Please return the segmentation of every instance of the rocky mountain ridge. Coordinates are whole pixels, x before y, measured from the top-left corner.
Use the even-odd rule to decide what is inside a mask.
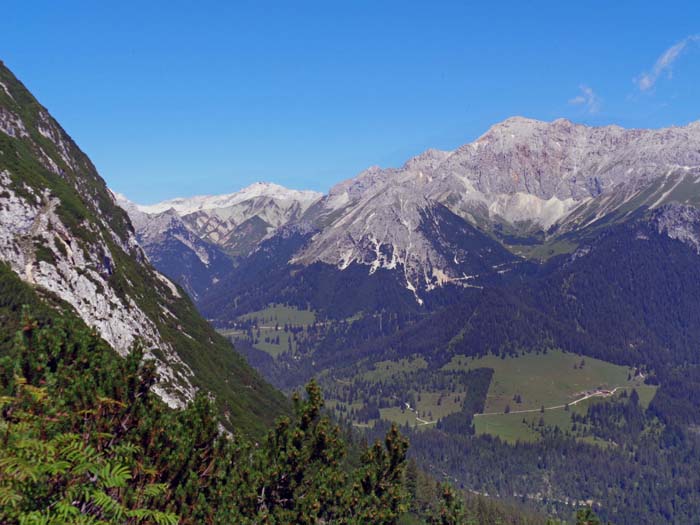
[[[50,293],[77,314],[120,354],[125,355],[136,344],[142,344],[148,357],[155,360],[160,378],[155,390],[171,406],[181,406],[192,399],[196,391],[203,388],[215,395],[220,406],[226,405],[230,415],[224,420],[233,428],[237,417],[242,427],[253,428],[279,411],[283,401],[197,313],[186,294],[150,264],[137,240],[128,215],[118,205],[89,159],[60,126],[4,65],[0,64],[0,261],[8,265],[21,279],[46,293]],[[271,414],[261,413],[257,420],[250,414],[265,411],[265,405],[272,410]]]
[[[500,229],[523,235],[539,231],[544,232],[567,220],[569,214],[584,204],[594,203],[613,195],[622,187],[643,188],[676,172],[692,173],[700,167],[700,123],[658,130],[628,130],[615,126],[597,128],[580,125],[561,119],[550,123],[515,117],[494,126],[478,139],[451,152],[431,150],[411,159],[399,169],[370,168],[354,179],[336,185],[306,216],[321,226],[320,231],[292,262],[306,265],[318,261],[344,268],[353,262],[368,265],[370,273],[380,267],[390,269],[402,265],[408,289],[430,289],[437,282],[458,282],[468,277],[457,268],[456,261],[440,257],[431,246],[431,239],[422,234],[421,212],[437,203],[488,234]],[[664,192],[657,197],[666,201],[671,194]]]
[[[195,300],[233,268],[233,263],[226,253],[216,245],[199,237],[173,208],[154,214],[149,214],[140,210],[138,206],[128,201],[122,194],[115,194],[115,198],[119,205],[127,211],[134,225],[138,241],[145,251],[153,264],[185,289],[188,294]]]
[[[175,212],[192,231],[202,239],[215,244],[233,255],[246,255],[261,240],[278,228],[288,223],[299,220],[309,207],[322,197],[318,192],[293,190],[271,183],[258,182],[231,194],[178,198],[151,205],[133,205],[132,208],[149,216],[156,216],[169,210]]]
[[[194,390],[189,378],[192,374],[141,307],[128,295],[119,293],[110,281],[118,264],[117,250],[138,260],[145,259],[126,218],[114,203],[106,201],[91,163],[46,111],[15,83],[9,72],[0,65],[2,88],[0,96],[3,165],[0,171],[0,256],[23,280],[49,290],[71,305],[88,324],[96,327],[104,339],[120,353],[125,354],[138,339],[145,343],[148,350],[159,348],[158,369],[165,381],[157,387],[161,396],[170,404],[176,405],[192,398]],[[32,160],[59,181],[59,192],[52,192],[38,180],[22,177],[21,170]],[[160,294],[179,297],[178,289],[165,277],[154,271],[154,276],[161,284]],[[80,187],[85,199],[82,203],[72,202],[70,211],[59,195]],[[90,212],[100,219],[93,223],[85,216]],[[80,178],[90,183],[80,184]]]
[[[409,160],[400,168],[369,168],[356,177],[337,184],[324,197],[299,191],[309,197],[303,201],[285,200],[294,204],[280,211],[280,188],[275,186],[276,198],[265,194],[269,185],[254,185],[240,194],[255,194],[256,200],[234,194],[218,197],[175,199],[149,209],[153,212],[172,205],[192,232],[232,253],[233,246],[245,246],[245,251],[233,249],[237,256],[249,253],[282,226],[298,223],[316,232],[308,243],[295,253],[288,263],[305,266],[318,262],[344,270],[352,264],[365,265],[370,276],[379,268],[402,272],[405,285],[420,300],[420,293],[448,283],[468,283],[473,277],[455,256],[446,255],[436,248],[442,233],[427,222],[439,205],[484,235],[502,239],[508,236],[514,244],[535,234],[541,238],[583,227],[625,207],[656,206],[670,201],[698,194],[693,181],[700,168],[700,123],[655,130],[624,129],[618,126],[591,127],[560,119],[549,123],[515,116],[491,127],[483,136],[452,151],[429,150]],[[227,208],[216,208],[225,203],[232,204]],[[495,261],[494,267],[506,261]]]

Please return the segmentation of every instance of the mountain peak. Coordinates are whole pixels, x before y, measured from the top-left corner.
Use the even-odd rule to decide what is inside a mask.
[[[550,122],[519,116],[513,116],[491,126],[488,130],[474,142],[479,143],[492,137],[504,135],[508,134],[515,137],[520,136],[525,136],[548,128],[551,126],[566,124],[578,126],[563,118]],[[462,147],[470,146],[468,144]]]
[[[431,169],[435,168],[453,153],[450,151],[429,148],[422,153],[410,159],[405,163],[404,168],[409,169],[421,169],[426,168]]]
[[[256,182],[236,192],[222,195],[205,195],[186,198],[177,198],[146,206],[134,205],[120,195],[116,197],[122,207],[128,211],[141,238],[152,237],[155,230],[164,229],[160,224],[164,219],[159,215],[166,214],[179,216],[182,224],[189,232],[233,255],[246,254],[256,246],[259,241],[283,225],[299,220],[308,209],[322,197],[320,193],[313,191],[293,190],[271,182]]]
[[[513,124],[543,124],[547,122],[537,119],[516,115],[504,119],[500,124],[506,124],[504,123]]]
[[[159,213],[171,208],[181,215],[185,215],[200,211],[227,208],[251,199],[262,197],[268,197],[274,199],[288,201],[298,201],[307,206],[320,198],[322,194],[309,190],[295,190],[270,182],[256,182],[236,192],[217,195],[202,195],[190,197],[178,197],[150,205],[139,205],[138,208],[142,211],[150,214]]]

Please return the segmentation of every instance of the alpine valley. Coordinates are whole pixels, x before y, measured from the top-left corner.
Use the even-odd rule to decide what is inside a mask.
[[[226,281],[282,227],[300,222],[321,196],[262,184],[228,197],[173,202],[142,210],[110,192],[87,156],[16,77],[0,61],[0,524],[168,525],[235,524],[419,524],[475,521],[486,524],[539,525],[549,518],[532,507],[467,493],[439,482],[406,455],[408,442],[395,425],[371,445],[326,413],[319,384],[310,380],[303,391],[290,399],[264,379],[197,311],[192,299],[201,300]],[[593,512],[589,507],[575,510],[585,517]]]
[[[476,140],[451,151],[428,150],[397,168],[372,167],[322,194],[259,183],[229,195],[182,198],[142,207],[116,196],[135,226],[136,239],[107,234],[98,245],[142,246],[154,267],[188,292],[203,315],[275,386],[289,392],[316,377],[336,418],[371,436],[383,434],[391,423],[399,424],[411,443],[410,453],[420,467],[473,493],[517,501],[561,518],[579,505],[591,505],[602,518],[621,524],[692,523],[700,513],[700,433],[700,122],[663,129],[625,129],[616,126],[590,127],[561,119],[548,123],[515,116],[494,126]],[[27,278],[42,279],[41,267],[23,258],[15,268]],[[18,135],[24,132],[6,115],[3,125]],[[52,214],[49,200],[37,208]],[[169,286],[158,284],[169,301]]]
[[[261,182],[227,195],[182,198],[141,206],[110,190],[86,154],[19,80],[0,63],[0,524],[237,524],[518,525],[695,523],[700,515],[700,127],[700,123],[657,130],[589,127],[561,119],[549,123],[516,117],[495,125],[477,140],[451,151],[428,150],[395,169],[371,168],[321,194]]]

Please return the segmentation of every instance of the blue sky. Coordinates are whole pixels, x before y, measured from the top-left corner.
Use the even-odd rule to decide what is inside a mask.
[[[451,149],[476,138],[493,124],[515,114],[549,121],[559,117],[594,125],[613,123],[628,127],[657,127],[687,123],[700,117],[700,2],[499,2],[324,1],[246,2],[88,2],[7,0],[3,2],[0,56],[88,153],[110,186],[139,202],[148,203],[176,196],[230,192],[259,180],[322,191],[371,165],[394,166],[429,147]]]

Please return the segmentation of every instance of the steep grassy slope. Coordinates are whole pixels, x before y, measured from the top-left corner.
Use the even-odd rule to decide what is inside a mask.
[[[228,426],[250,432],[260,433],[287,406],[283,397],[264,381],[199,315],[187,296],[151,267],[135,240],[133,229],[125,212],[118,206],[91,162],[59,125],[4,65],[0,64],[0,256],[25,281],[41,289],[51,290],[91,325],[121,354],[125,354],[137,338],[145,342],[149,355],[158,361],[159,371],[164,378],[160,393],[173,405],[183,404],[200,388],[212,392]]]

